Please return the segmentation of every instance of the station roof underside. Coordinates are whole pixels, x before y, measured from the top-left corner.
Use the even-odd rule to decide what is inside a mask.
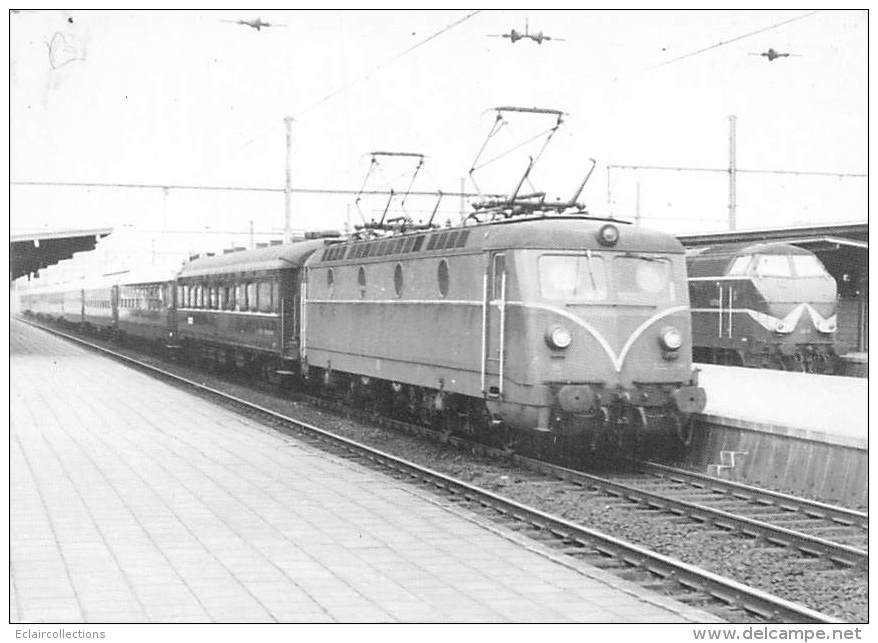
[[[868,223],[848,223],[846,224],[830,224],[799,227],[778,228],[740,231],[736,230],[711,233],[698,233],[677,235],[682,244],[687,247],[732,244],[746,242],[773,241],[783,242],[805,247],[813,251],[828,251],[846,248],[868,249]]]
[[[94,249],[98,240],[112,233],[113,228],[99,228],[95,229],[26,232],[10,234],[10,280],[14,280],[71,257],[75,253]]]

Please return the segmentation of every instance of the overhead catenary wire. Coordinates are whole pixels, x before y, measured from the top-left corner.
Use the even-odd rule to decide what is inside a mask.
[[[819,10],[815,10],[747,33],[714,44],[682,55],[667,61],[648,67],[647,70],[654,70],[706,52],[711,50],[767,31],[775,29],[787,24],[807,18],[820,12]]]
[[[479,14],[483,10],[476,10],[459,19],[404,50],[383,63],[379,64],[363,75],[336,88],[320,99],[298,113],[294,118],[298,119],[355,85],[370,78],[374,74],[415,50]],[[240,149],[247,147],[267,134],[267,133],[276,126],[272,125],[249,139],[241,145]]]
[[[415,50],[469,20],[482,11],[477,10],[471,12],[408,48],[383,63],[379,64],[363,75],[342,85],[297,114],[297,118],[302,116],[353,86],[367,79],[374,74]]]
[[[115,183],[105,182],[42,181],[41,181],[11,181],[10,185],[26,186],[103,188],[152,189],[171,190],[235,191],[273,193],[284,193],[285,189],[281,187],[247,186],[217,186],[186,184]],[[391,190],[361,190],[334,188],[290,188],[292,193],[315,194],[354,195],[360,194],[371,195],[390,195]],[[449,191],[442,190],[442,194],[449,196],[477,197],[479,194],[469,192]],[[412,191],[408,194],[414,196],[437,196],[438,191]]]

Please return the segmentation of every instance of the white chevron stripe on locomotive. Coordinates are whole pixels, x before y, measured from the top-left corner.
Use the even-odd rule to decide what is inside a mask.
[[[545,310],[559,315],[569,320],[589,333],[600,345],[614,366],[616,372],[620,372],[626,356],[636,340],[642,335],[644,331],[658,320],[675,313],[689,310],[689,306],[683,305],[671,307],[658,312],[646,320],[630,334],[618,356],[604,336],[590,324],[581,318],[562,308],[535,302],[509,301],[504,305],[540,309]],[[391,304],[395,305],[410,304],[456,305],[482,306],[484,302],[473,300],[360,300],[308,299],[307,304]],[[499,306],[501,302],[497,300],[492,300],[488,303],[492,306]]]
[[[659,320],[674,313],[687,311],[689,307],[685,305],[671,307],[658,312],[647,319],[631,333],[617,356],[607,340],[600,332],[584,320],[561,308],[544,304],[532,302],[511,301],[505,304],[546,310],[565,317],[585,330],[595,338],[604,350],[617,372],[621,372],[625,357],[634,343],[643,333],[646,329]]]
[[[708,312],[725,314],[732,313],[745,313],[767,330],[785,334],[793,332],[797,325],[803,313],[807,311],[814,325],[821,332],[828,333],[837,332],[837,313],[825,318],[810,304],[803,302],[791,310],[783,319],[758,311],[746,308],[693,308],[691,312]]]

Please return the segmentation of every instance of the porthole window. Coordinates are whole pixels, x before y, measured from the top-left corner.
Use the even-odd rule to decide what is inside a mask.
[[[394,284],[395,290],[397,297],[401,297],[403,290],[403,270],[401,264],[397,264],[394,271]]]
[[[327,270],[326,278],[327,286],[331,290],[334,283],[334,274],[332,269],[328,269],[330,270]]]
[[[366,282],[366,277],[364,268],[360,267],[358,271],[358,282],[360,290],[360,296],[361,298],[365,296]]]
[[[445,260],[441,260],[438,266],[437,277],[439,290],[442,297],[446,297],[448,292],[449,284],[449,275],[447,262]]]

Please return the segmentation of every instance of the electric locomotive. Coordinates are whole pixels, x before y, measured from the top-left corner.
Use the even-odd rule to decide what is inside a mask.
[[[670,235],[583,216],[516,217],[498,222],[402,234],[368,240],[348,240],[315,253],[305,263],[307,272],[302,297],[302,365],[305,377],[350,396],[413,413],[426,421],[448,418],[474,432],[500,425],[514,430],[570,436],[641,436],[676,431],[685,442],[691,437],[689,419],[704,408],[705,395],[692,368],[688,293],[683,246]]]
[[[693,329],[694,354],[697,361],[731,365],[826,373],[833,373],[836,368],[835,334],[837,329],[836,308],[836,282],[814,254],[804,249],[784,243],[749,243],[690,249],[687,258]]]

